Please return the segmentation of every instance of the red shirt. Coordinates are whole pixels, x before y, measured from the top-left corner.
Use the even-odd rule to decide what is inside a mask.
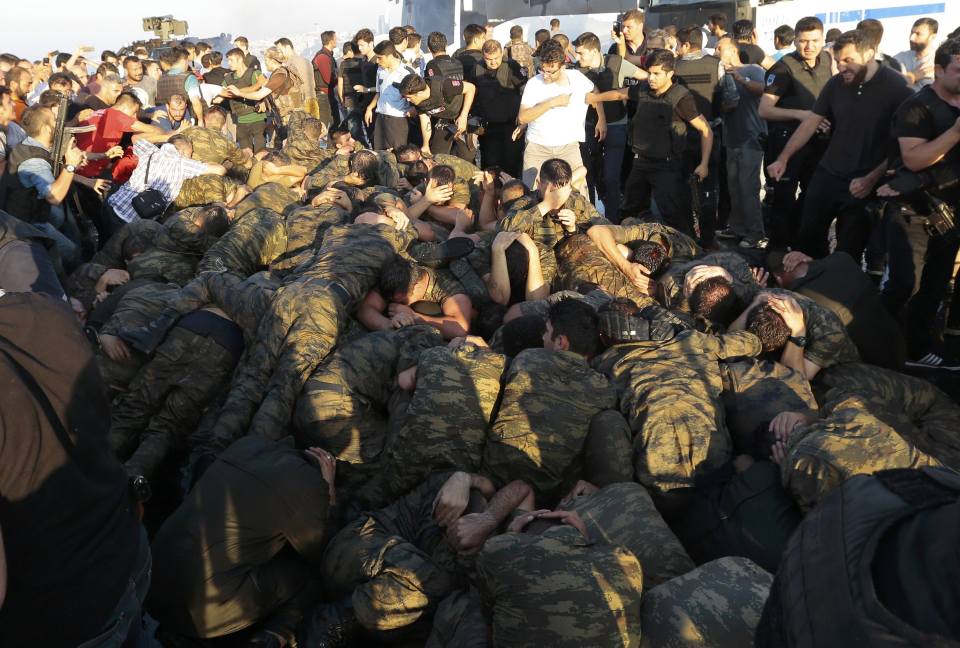
[[[77,146],[85,152],[102,153],[119,144],[124,134],[131,131],[132,126],[136,119],[128,116],[113,107],[108,109],[94,112],[93,116],[82,122],[82,125],[96,125],[98,130],[88,133],[80,133],[75,136]],[[78,169],[78,173],[90,178],[100,177],[102,172],[112,164],[113,160],[104,157],[104,159],[91,161]]]

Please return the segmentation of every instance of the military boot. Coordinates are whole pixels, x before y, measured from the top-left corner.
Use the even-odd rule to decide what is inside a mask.
[[[358,645],[356,642],[360,635],[360,628],[353,609],[351,598],[347,597],[340,601],[332,603],[321,603],[307,616],[303,620],[297,630],[297,643],[300,648],[337,648]]]
[[[162,342],[169,331],[181,316],[179,312],[171,309],[165,309],[156,319],[141,327],[134,329],[119,331],[118,336],[136,350],[148,355],[152,354]]]
[[[465,259],[462,258],[451,261],[449,269],[458,279],[470,298],[473,305],[478,308],[490,301],[488,289],[485,283],[470,263]]]
[[[125,464],[128,474],[135,476],[142,475],[149,479],[153,477],[157,470],[169,453],[170,449],[170,443],[164,436],[155,435],[143,436],[139,445]]]
[[[474,249],[475,245],[473,240],[465,237],[455,237],[442,242],[424,242],[411,247],[410,254],[415,261],[422,265],[433,268],[441,267],[447,261],[464,257],[470,254]]]

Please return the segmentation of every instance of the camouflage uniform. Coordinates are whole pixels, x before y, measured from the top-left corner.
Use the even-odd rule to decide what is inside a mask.
[[[631,481],[607,486],[592,494],[576,498],[571,505],[562,507],[576,511],[586,527],[590,539],[595,542],[621,546],[631,552],[643,566],[645,585],[651,588],[695,569],[694,563],[655,507],[649,493],[640,485]]]
[[[429,268],[424,268],[428,281],[424,294],[420,300],[412,304],[410,308],[419,313],[432,316],[441,316],[443,303],[453,296],[466,294],[462,285],[450,271],[443,269],[436,270]]]
[[[555,304],[565,299],[580,299],[598,311],[613,300],[612,296],[602,290],[594,290],[584,295],[578,292],[570,290],[556,292],[541,300],[528,301],[520,303],[520,311],[523,316],[535,315],[546,319],[550,308]]]
[[[323,164],[317,168],[313,169],[311,173],[307,176],[307,189],[314,189],[325,188],[329,183],[342,180],[350,173],[349,160],[350,155],[338,154],[330,158]]]
[[[488,626],[483,614],[482,602],[478,591],[472,587],[468,590],[460,590],[447,597],[439,606],[435,615],[431,633],[426,644],[426,648],[489,648]]]
[[[103,246],[88,263],[81,264],[70,274],[64,285],[67,294],[80,300],[88,310],[92,309],[94,300],[96,296],[95,285],[105,271],[109,269],[121,269],[125,267],[122,254],[123,245],[127,238],[134,235],[143,235],[155,238],[163,228],[162,224],[152,220],[139,219],[122,227],[119,231],[107,240]]]
[[[486,429],[490,422],[500,391],[501,378],[507,359],[485,348],[466,343],[454,350],[444,347],[429,349],[420,355],[417,373],[417,384],[404,417],[384,454],[383,476],[394,493],[402,493],[421,481],[435,469],[456,469],[472,472],[477,470],[481,462]]]
[[[638,289],[627,276],[608,259],[586,234],[574,234],[555,247],[558,266],[556,286],[561,290],[576,290],[582,283],[594,283],[612,296],[630,299],[639,306],[651,303],[653,299]]]
[[[638,646],[641,634],[640,617],[643,573],[639,560],[625,548],[586,540],[574,527],[564,525],[549,528],[541,535],[509,533],[491,538],[485,544],[477,560],[477,585],[492,623],[492,636],[494,646],[577,648],[588,646]]]
[[[841,320],[833,311],[802,295],[781,289],[772,289],[768,291],[774,295],[794,297],[803,312],[807,341],[807,345],[804,350],[804,357],[824,369],[841,364],[860,361],[859,353]]]
[[[759,457],[768,457],[773,440],[772,434],[759,434],[761,424],[766,425],[777,415],[785,411],[805,411],[816,412],[818,407],[808,379],[798,372],[777,362],[766,360],[745,360],[736,362],[725,362],[720,364],[723,387],[723,401],[726,411],[726,424],[732,438],[735,452],[749,454]]]
[[[182,133],[191,141],[193,148],[193,159],[209,164],[218,164],[241,168],[246,167],[248,163],[238,146],[229,140],[221,133],[212,129],[201,127],[192,127]]]
[[[645,592],[642,607],[642,622],[644,635],[640,645],[646,648],[742,648],[753,645],[753,637],[772,583],[772,576],[750,560],[740,557],[726,557],[705,564],[682,576],[678,577]]]
[[[195,222],[196,215],[205,207],[192,207],[180,211],[167,218],[161,230],[157,233],[153,247],[138,255],[127,262],[126,266],[131,278],[152,278],[159,281],[167,281],[182,286],[189,282],[196,273],[197,262],[216,240],[202,231]]]
[[[300,274],[292,277],[277,291],[259,325],[256,341],[241,363],[217,423],[215,433],[219,443],[229,442],[248,431],[272,438],[282,435],[290,421],[295,401],[307,379],[330,352],[342,331],[347,328],[349,317],[377,282],[383,265],[417,236],[411,226],[401,231],[387,225],[351,225],[331,227],[314,257]]]
[[[439,165],[446,165],[453,168],[457,179],[461,182],[467,184],[471,183],[475,175],[481,171],[477,166],[455,155],[438,153],[432,156],[432,160]]]
[[[292,132],[284,143],[283,150],[292,163],[306,167],[310,173],[323,163],[330,160],[336,153],[336,148],[321,148],[318,141],[308,139],[299,132]]]
[[[302,447],[323,446],[341,460],[353,463],[370,463],[378,458],[384,446],[387,428],[386,408],[394,387],[396,373],[416,364],[421,351],[443,344],[443,338],[435,328],[427,325],[418,325],[394,331],[379,331],[365,335],[353,343],[340,347],[313,374],[307,382],[296,404],[293,421],[297,442]]]
[[[254,191],[237,204],[234,211],[234,221],[238,220],[245,214],[258,208],[266,208],[282,215],[290,205],[299,203],[299,195],[294,189],[288,188],[276,183],[266,183],[261,185]]]
[[[700,266],[718,266],[728,271],[733,278],[732,286],[737,297],[744,306],[750,303],[761,288],[754,277],[748,262],[745,257],[736,252],[728,251],[719,251],[707,254],[695,260],[678,264],[672,264],[668,270],[658,281],[658,286],[663,296],[663,305],[669,308],[679,308],[685,310],[690,310],[683,292],[684,280],[687,273],[695,267]]]
[[[891,370],[863,363],[850,363],[833,367],[823,372],[822,383],[832,388],[869,398],[873,404],[870,413],[892,427],[920,450],[933,456],[954,470],[960,470],[960,436],[957,431],[960,420],[960,407],[946,394],[928,381]]]
[[[456,555],[447,542],[443,531],[433,519],[433,501],[451,473],[434,474],[424,483],[386,508],[365,514],[342,529],[330,542],[323,557],[321,573],[324,586],[329,596],[339,598],[350,594],[357,619],[365,630],[380,634],[409,627],[432,616],[437,606],[457,585]]]
[[[501,403],[495,420],[488,433],[483,454],[482,472],[491,477],[495,484],[503,485],[514,480],[523,480],[534,488],[538,502],[557,502],[582,474],[582,452],[592,418],[601,411],[616,407],[616,395],[604,377],[592,370],[585,359],[575,353],[542,349],[526,349],[516,356],[505,374]]]
[[[145,325],[157,317],[162,312],[166,300],[176,294],[178,290],[176,285],[151,282],[131,290],[123,296],[110,318],[100,329],[99,334],[117,336],[121,330],[137,328]],[[111,359],[101,351],[96,355],[104,385],[109,389],[119,391],[124,390],[146,361],[148,357],[130,348],[129,359],[117,361]]]
[[[188,207],[208,205],[212,203],[226,203],[230,193],[239,185],[236,181],[229,177],[213,174],[204,174],[184,180],[179,193],[172,204],[178,209],[183,209]]]
[[[233,221],[228,231],[221,236],[207,251],[197,266],[197,271],[216,270],[225,270],[242,277],[247,277],[268,266],[287,249],[287,237],[285,221],[277,212],[264,208],[255,208]]]
[[[634,218],[628,218],[621,221],[620,225],[609,226],[616,243],[625,244],[638,241],[650,241],[662,245],[666,250],[671,262],[676,263],[688,262],[702,255],[704,251],[691,237],[669,226],[655,222],[644,222]]]
[[[465,258],[456,260],[450,263],[450,270],[460,279],[474,304],[483,304],[489,301],[489,293],[485,278],[491,273],[492,261],[492,244],[498,232],[479,232],[480,241],[476,243],[474,250]],[[539,255],[541,271],[545,285],[550,286],[557,274],[557,262],[553,249],[535,242]],[[511,301],[516,303],[524,300],[515,296],[511,295]],[[471,276],[465,280],[462,275],[471,271]]]
[[[663,491],[692,486],[696,477],[722,465],[731,458],[732,444],[726,428],[721,400],[722,383],[718,361],[745,356],[756,356],[761,352],[760,340],[746,331],[716,337],[686,329],[667,341],[634,342],[615,345],[594,360],[593,366],[611,380],[620,397],[620,408],[636,435],[634,442],[636,479],[645,486]]]
[[[912,468],[941,465],[938,460],[916,448],[893,428],[875,416],[872,412],[885,409],[886,403],[834,389],[821,411],[822,418],[793,429],[788,440],[785,459],[781,463],[783,483],[803,510],[810,510],[827,494],[854,474],[869,474],[882,470],[897,468]]]
[[[350,213],[335,204],[324,204],[315,207],[309,205],[293,208],[286,214],[286,250],[270,264],[272,270],[282,273],[291,271],[311,258],[316,248],[320,246],[324,235],[329,227],[335,225],[344,225],[350,222]]]
[[[534,200],[520,202],[516,208],[511,210],[498,226],[499,231],[514,231],[528,234],[532,240],[551,248],[555,246],[567,235],[560,224],[549,217],[542,216]],[[610,224],[585,197],[574,190],[561,209],[571,209],[576,215],[577,232],[584,233],[592,225],[606,225]]]
[[[130,383],[129,389],[114,400],[111,411],[111,448],[126,464],[129,474],[151,477],[171,451],[184,446],[187,436],[196,426],[204,409],[227,384],[239,357],[241,347],[230,350],[218,342],[216,334],[207,336],[191,330],[190,323],[216,316],[220,321],[214,324],[222,330],[227,329],[241,339],[241,330],[230,320],[211,313],[207,315],[192,314],[181,320]]]

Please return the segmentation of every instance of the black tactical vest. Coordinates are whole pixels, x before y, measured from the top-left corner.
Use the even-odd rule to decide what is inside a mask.
[[[631,146],[644,160],[675,163],[679,161],[686,145],[687,123],[676,118],[676,107],[682,99],[690,94],[686,88],[676,84],[671,85],[670,89],[662,95],[658,96],[651,94],[648,84],[644,81],[633,95],[637,100],[637,108],[631,123]]]
[[[578,70],[594,83],[600,93],[620,88],[619,81],[620,70],[623,60],[619,55],[615,54],[604,55],[603,65],[600,69],[579,67]],[[603,103],[607,124],[622,120],[626,115],[626,108],[622,101],[611,101]],[[587,124],[596,124],[597,118],[595,109],[591,106],[588,111]]]
[[[677,59],[675,66],[674,82],[678,82],[687,88],[693,95],[699,112],[709,122],[714,119],[713,99],[719,83],[719,59],[710,55],[705,55],[699,59],[691,60]]]
[[[234,117],[238,117],[256,112],[256,107],[259,102],[247,99],[230,99],[229,102],[230,109]],[[253,68],[248,68],[239,78],[232,72],[226,77],[225,82],[229,85],[234,85],[240,89],[249,87],[254,84],[254,74],[258,71]]]
[[[463,82],[464,78],[464,69],[461,62],[447,55],[441,55],[432,59],[427,65],[426,69],[427,81],[432,83],[437,76],[442,80],[450,80]]]
[[[830,55],[825,51],[820,54],[817,66],[809,68],[796,52],[789,53],[782,57],[781,61],[786,66],[794,80],[791,91],[781,97],[777,103],[777,107],[788,109],[810,110],[823,88],[832,76],[832,63]]]
[[[331,87],[335,87],[337,83],[338,66],[335,58],[325,49],[321,49],[315,55],[312,64],[316,90],[318,94],[328,94]],[[315,63],[316,59],[321,56],[329,59],[331,70],[331,84],[327,84],[323,79],[321,74]]]
[[[7,166],[0,182],[0,205],[5,211],[27,223],[43,223],[49,221],[50,213],[50,205],[45,199],[40,197],[36,189],[24,186],[16,175],[20,165],[27,160],[39,158],[51,163],[51,153],[43,148],[21,143],[14,148],[8,157]]]
[[[182,95],[185,99],[187,98],[186,87],[186,82],[190,75],[186,73],[174,74],[164,73],[157,82],[156,101],[156,105],[163,105],[167,103],[173,95],[178,94]]]

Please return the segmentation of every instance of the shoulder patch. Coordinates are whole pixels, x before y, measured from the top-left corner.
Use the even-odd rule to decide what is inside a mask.
[[[768,86],[772,85],[775,81],[776,77],[776,75],[772,73],[771,73],[767,75],[766,81],[766,85]]]
[[[435,73],[435,70],[432,68],[428,68],[426,71],[428,76],[432,77]]]

